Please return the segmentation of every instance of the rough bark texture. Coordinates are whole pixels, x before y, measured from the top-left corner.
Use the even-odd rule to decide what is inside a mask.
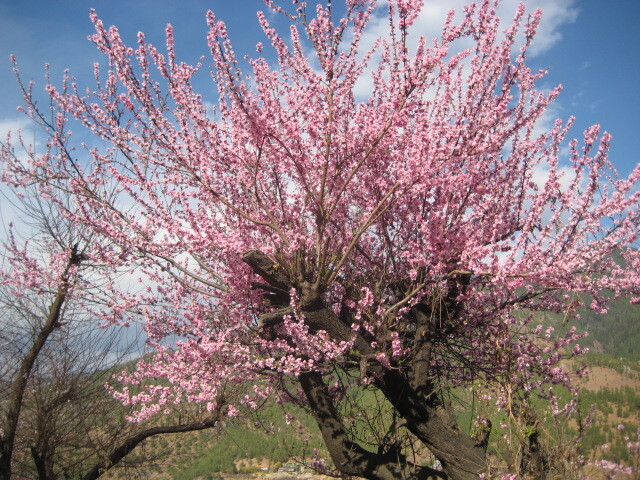
[[[32,447],[31,450],[32,457],[38,473],[38,480],[53,480],[56,478],[53,467],[53,463],[51,457],[49,449],[45,446],[45,447],[39,449]]]
[[[362,477],[373,480],[417,479],[424,480],[448,478],[443,473],[427,467],[413,465],[404,458],[395,453],[383,454],[375,454],[366,450],[348,438],[340,418],[335,408],[328,390],[320,374],[315,372],[300,374],[299,380],[321,432],[323,439],[335,466],[345,475]]]
[[[520,459],[518,466],[520,477],[534,480],[545,480],[549,471],[549,461],[545,447],[539,440],[539,424],[533,411],[528,410],[524,412],[523,419],[525,423],[526,435],[519,449],[518,455]]]
[[[453,288],[449,297],[443,302],[439,312],[426,312],[423,306],[413,310],[419,326],[414,344],[415,353],[410,366],[388,370],[376,363],[365,360],[367,372],[378,378],[376,385],[405,420],[408,429],[430,449],[443,465],[447,476],[431,478],[450,478],[454,480],[476,480],[486,469],[486,439],[475,439],[460,430],[453,415],[442,404],[430,379],[430,371],[432,339],[435,334],[432,319],[437,318],[440,328],[446,328],[446,318],[454,318],[460,308],[450,300],[458,295]],[[371,459],[369,453],[348,439],[326,389],[319,374],[311,372],[300,375],[299,380],[310,404],[336,467],[346,474],[381,480],[404,478],[408,474],[418,479],[422,475],[438,475],[435,471],[426,472],[394,456],[395,468],[390,459]],[[311,330],[325,330],[334,340],[347,341],[353,338],[354,333],[349,324],[324,305],[321,296],[307,285],[297,286],[301,296],[300,307]],[[257,250],[250,250],[243,256],[244,261],[271,286],[286,291],[293,285],[278,268],[276,262]],[[375,353],[369,342],[357,333],[353,349],[361,359],[373,358]],[[260,322],[263,328],[276,324],[289,309],[264,315]]]
[[[402,374],[396,371],[387,371],[383,377],[383,383],[379,386],[387,398],[407,422],[407,428],[417,437],[421,440],[440,461],[446,473],[454,480],[466,480],[477,479],[480,473],[486,472],[486,448],[481,441],[475,439],[460,430],[454,416],[441,403],[438,397],[433,393],[426,399],[421,395],[417,394]]]

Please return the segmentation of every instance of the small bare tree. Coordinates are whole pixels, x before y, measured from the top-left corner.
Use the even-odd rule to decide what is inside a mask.
[[[24,477],[51,480],[59,478],[95,479],[117,464],[148,437],[159,434],[185,432],[214,427],[226,409],[222,398],[217,409],[205,415],[182,411],[180,416],[169,416],[162,421],[131,424],[126,417],[130,412],[111,396],[104,388],[123,367],[123,363],[139,356],[140,331],[117,325],[101,326],[91,312],[103,302],[104,286],[115,278],[112,272],[106,272],[89,258],[88,249],[93,239],[64,218],[33,189],[29,188],[14,196],[3,184],[3,203],[11,206],[21,225],[6,224],[1,256],[0,287],[0,479]]]

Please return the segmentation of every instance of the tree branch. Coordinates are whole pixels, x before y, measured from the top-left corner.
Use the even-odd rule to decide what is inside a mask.
[[[222,408],[219,408],[214,416],[208,420],[201,422],[197,422],[185,424],[151,427],[128,438],[118,446],[106,457],[96,463],[82,478],[82,480],[96,480],[105,473],[116,465],[142,442],[151,436],[163,434],[180,433],[203,430],[215,427],[223,414]]]
[[[327,387],[320,373],[316,372],[301,373],[298,378],[310,406],[330,455],[336,467],[345,475],[362,477],[372,480],[396,480],[400,478],[408,480],[423,480],[444,479],[448,478],[445,474],[426,466],[419,466],[407,461],[405,457],[396,453],[384,454],[375,454],[366,450],[348,438],[344,427],[334,405]]]
[[[242,258],[245,263],[246,263],[271,286],[274,287],[284,294],[288,294],[290,289],[292,288],[292,284],[284,273],[279,269],[280,267],[278,263],[270,258],[259,250],[250,250],[245,252]]]
[[[0,439],[0,479],[7,480],[11,479],[11,466],[15,440],[26,387],[35,363],[40,352],[51,334],[59,324],[60,317],[71,286],[70,276],[72,267],[79,265],[84,258],[82,254],[78,254],[76,245],[71,250],[67,264],[60,278],[60,282],[54,299],[50,306],[46,320],[38,333],[29,350],[22,359],[20,366],[13,380],[4,425],[4,431]]]

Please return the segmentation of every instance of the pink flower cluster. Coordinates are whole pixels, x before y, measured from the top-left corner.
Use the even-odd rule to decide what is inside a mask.
[[[457,25],[450,14],[441,37],[431,42],[419,37],[412,51],[408,42],[423,2],[406,0],[388,1],[390,35],[365,46],[363,39],[376,8],[376,1],[347,1],[346,17],[337,21],[319,4],[312,19],[297,7],[291,12],[267,0],[267,5],[293,20],[288,39],[269,23],[269,15],[257,16],[277,58],[276,66],[265,57],[249,58],[250,74],[241,69],[223,22],[208,13],[212,79],[217,89],[215,117],[208,115],[203,96],[194,91],[192,79],[200,67],[177,61],[172,28],[166,28],[167,48],[162,52],[139,35],[136,47],[127,47],[115,27],[106,28],[94,13],[94,42],[106,61],[95,65],[96,87],[87,93],[66,74],[60,86],[45,85],[52,112],[42,112],[30,86],[25,86],[25,111],[47,132],[47,146],[24,161],[12,154],[13,144],[2,146],[3,181],[19,187],[33,184],[66,217],[93,234],[92,258],[115,271],[141,278],[138,289],[109,285],[106,306],[99,313],[105,321],[141,322],[148,334],[153,361],[141,360],[135,372],[121,375],[126,387],[115,395],[140,407],[139,420],[172,403],[189,402],[213,409],[221,401],[252,407],[267,398],[292,398],[282,378],[310,370],[328,371],[335,367],[353,368],[353,343],[310,328],[296,301],[311,287],[336,314],[348,316],[354,334],[362,335],[375,351],[375,360],[386,369],[403,369],[411,363],[421,308],[433,319],[431,370],[445,385],[487,384],[503,405],[506,385],[552,399],[548,384],[568,384],[570,377],[559,361],[585,351],[575,344],[582,335],[572,330],[560,335],[531,328],[537,315],[549,312],[571,318],[586,295],[593,297],[593,310],[606,310],[605,290],[640,299],[640,254],[629,246],[638,241],[640,164],[626,179],[618,179],[607,156],[610,137],[596,126],[587,130],[581,143],[568,137],[573,120],[558,120],[547,133],[537,133],[538,123],[562,89],[536,88],[547,72],[527,68],[525,55],[539,21],[539,11],[526,19],[522,7],[507,30],[498,24],[495,1],[468,8]],[[262,332],[260,316],[278,311],[263,301],[264,281],[242,261],[243,252],[259,248],[293,284],[290,309],[270,337]],[[21,288],[32,288],[50,275],[35,267],[19,273]],[[268,386],[236,399],[240,385],[260,379]],[[356,83],[370,75],[373,83],[367,99],[357,96]],[[76,139],[73,129],[89,131],[95,140],[89,147]],[[473,41],[473,49],[457,50],[458,39]],[[522,29],[526,37],[515,59],[512,55]],[[26,265],[30,260],[13,245],[14,256]]]

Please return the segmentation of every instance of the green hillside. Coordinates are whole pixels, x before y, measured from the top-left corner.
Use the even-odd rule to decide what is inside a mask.
[[[573,322],[581,331],[582,329],[590,333],[581,343],[589,347],[595,353],[603,353],[615,357],[640,361],[640,305],[633,305],[626,299],[619,299],[612,301],[607,314],[597,314],[584,308],[580,313],[580,318]]]

